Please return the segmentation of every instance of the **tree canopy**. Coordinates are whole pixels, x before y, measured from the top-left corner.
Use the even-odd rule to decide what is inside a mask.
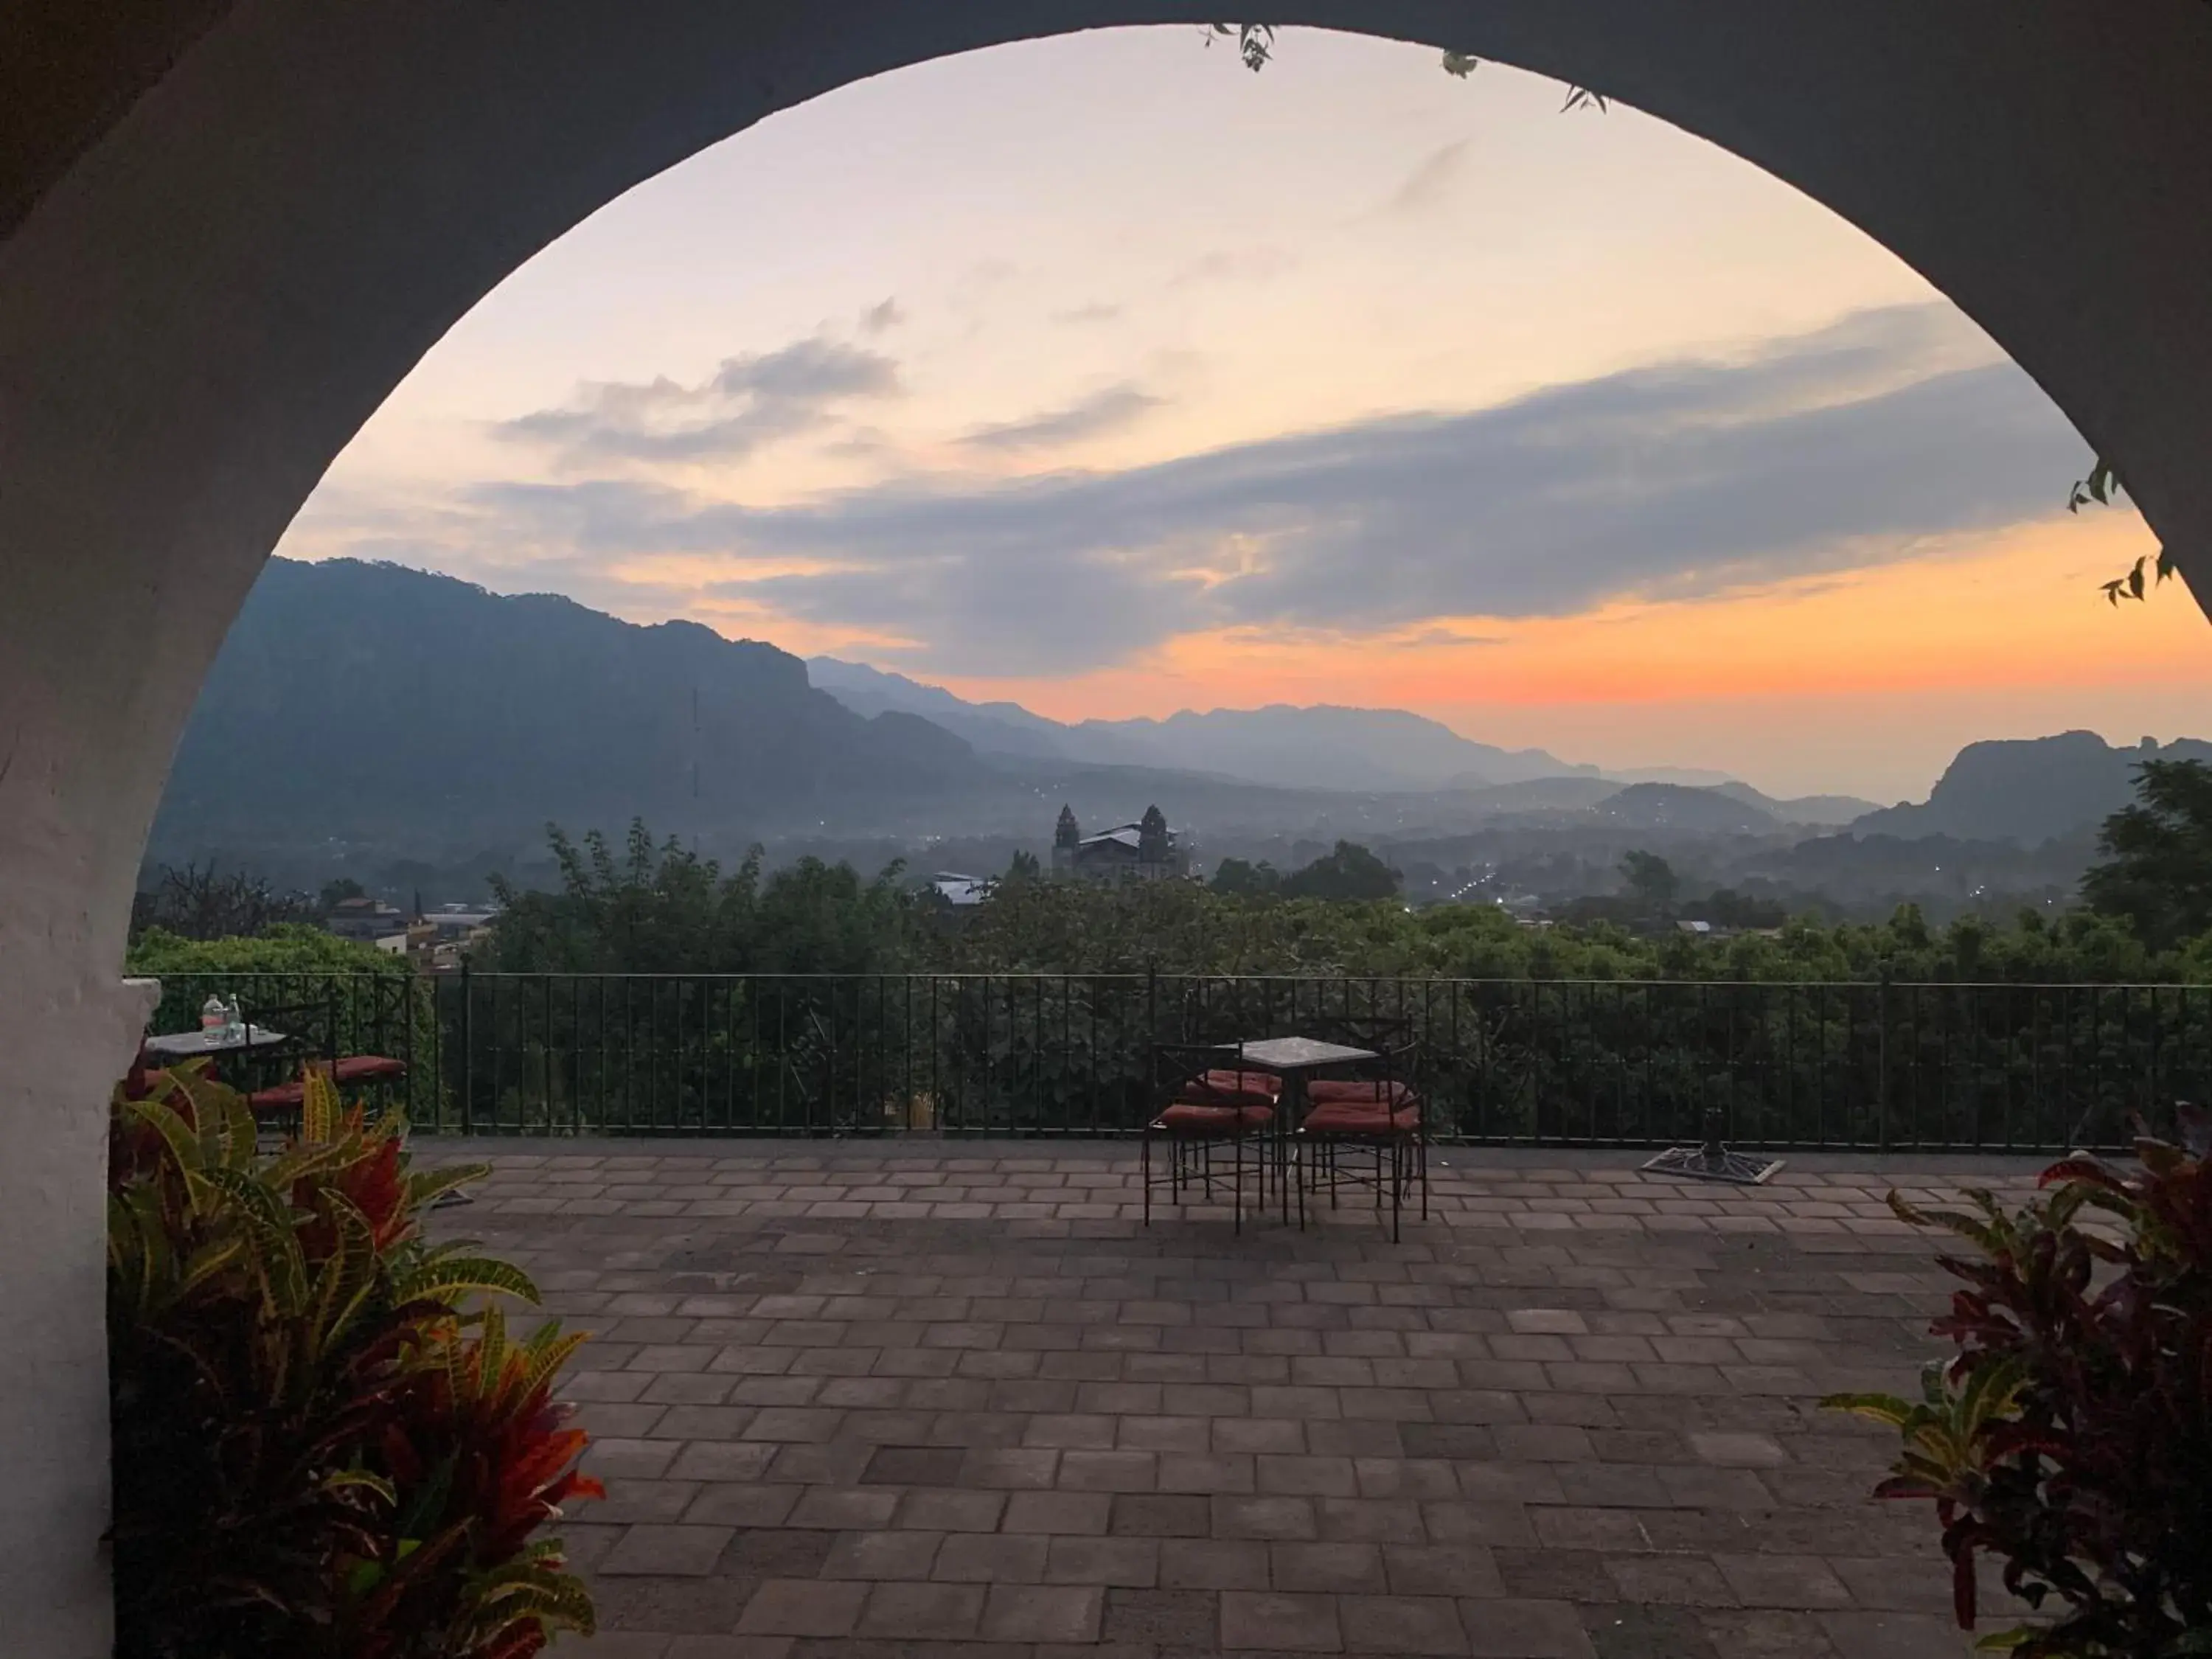
[[[1220,860],[1209,884],[1212,891],[1229,896],[1255,896],[1274,895],[1279,891],[1282,878],[1279,872],[1265,859],[1255,863],[1231,856]]]
[[[672,837],[659,842],[636,820],[620,853],[598,831],[587,832],[579,846],[556,825],[547,832],[562,885],[558,892],[520,891],[496,877],[493,887],[501,909],[483,966],[499,969],[617,973],[878,973],[908,966],[919,933],[919,912],[896,864],[866,881],[850,867],[808,858],[763,878],[761,850],[756,848],[729,873]]]
[[[212,863],[205,869],[190,863],[181,868],[161,866],[151,887],[135,894],[130,931],[134,940],[155,931],[182,939],[214,940],[259,935],[285,924],[309,922],[317,913],[306,894],[276,891],[263,878],[241,871],[222,873]]]
[[[2094,910],[2129,919],[2143,940],[2162,949],[2212,929],[2212,769],[2197,761],[2152,759],[2137,767],[2137,802],[2107,818],[2098,842],[2106,860],[2092,867],[2082,878],[2082,898]]]
[[[1376,901],[1397,897],[1402,877],[1399,871],[1388,866],[1368,848],[1357,843],[1340,839],[1332,853],[1301,868],[1282,881],[1280,890],[1284,897],[1347,901]]]
[[[1644,850],[1638,849],[1626,852],[1619,867],[1631,894],[1651,910],[1664,910],[1673,905],[1680,886],[1676,874],[1666,859]]]

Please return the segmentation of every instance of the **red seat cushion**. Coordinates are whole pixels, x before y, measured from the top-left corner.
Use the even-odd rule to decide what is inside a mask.
[[[1395,1106],[1409,1105],[1417,1098],[1411,1086],[1401,1081],[1385,1082],[1380,1079],[1317,1079],[1308,1084],[1307,1098],[1315,1104],[1355,1103],[1374,1106],[1387,1101]]]
[[[1270,1105],[1225,1105],[1206,1102],[1183,1100],[1171,1103],[1155,1119],[1155,1127],[1173,1134],[1189,1136],[1231,1136],[1261,1130],[1273,1120],[1273,1109]]]
[[[254,1091],[248,1097],[249,1108],[257,1110],[289,1109],[302,1106],[305,1091],[301,1083],[295,1081]]]
[[[1273,1104],[1282,1093],[1282,1082],[1279,1076],[1255,1070],[1212,1069],[1188,1080],[1182,1087],[1182,1097],[1192,1102],[1226,1105],[1266,1106]]]
[[[1411,1133],[1419,1127],[1419,1109],[1410,1106],[1387,1113],[1377,1105],[1338,1103],[1319,1106],[1307,1114],[1300,1125],[1301,1132],[1312,1134],[1379,1138]]]
[[[355,1055],[340,1058],[336,1063],[335,1078],[339,1083],[393,1079],[406,1076],[407,1067],[404,1062],[396,1058],[379,1055]]]

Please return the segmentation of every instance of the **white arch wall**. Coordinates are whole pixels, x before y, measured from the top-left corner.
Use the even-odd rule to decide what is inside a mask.
[[[438,336],[520,261],[620,191],[781,106],[898,64],[1013,39],[1105,24],[1204,21],[1214,9],[1170,0],[813,0],[803,6],[747,0],[245,0],[0,240],[0,1621],[9,1646],[61,1659],[105,1652],[105,1593],[92,1549],[106,1500],[99,1159],[105,1097],[143,1019],[143,1001],[116,978],[134,873],[174,744],[222,635],[279,533],[342,446]],[[1917,266],[2006,346],[2128,477],[2154,526],[2212,593],[2212,7],[2185,0],[1301,0],[1274,16],[1461,47],[1602,89],[1728,147],[1825,201]]]

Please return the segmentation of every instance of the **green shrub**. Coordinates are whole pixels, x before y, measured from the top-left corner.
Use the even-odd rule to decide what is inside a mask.
[[[112,1135],[108,1300],[118,1659],[529,1659],[559,1629],[591,1629],[592,1607],[553,1540],[532,1538],[568,1498],[598,1493],[572,1467],[586,1440],[549,1399],[552,1378],[579,1340],[548,1323],[526,1343],[509,1342],[496,1306],[467,1307],[486,1292],[537,1298],[530,1281],[512,1266],[422,1237],[420,1214],[436,1196],[482,1172],[411,1170],[396,1121],[365,1127],[322,1077],[310,1079],[301,1139],[273,1157],[257,1152],[254,1121],[238,1096],[188,1069],[126,1083],[116,1102]]]

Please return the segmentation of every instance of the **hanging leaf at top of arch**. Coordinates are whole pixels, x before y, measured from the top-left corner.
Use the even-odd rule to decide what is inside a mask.
[[[2115,608],[2123,599],[2144,601],[2149,586],[2166,582],[2177,568],[2170,551],[2162,546],[2154,554],[2141,556],[2122,575],[2100,584],[2100,590]],[[2068,496],[2068,511],[2077,514],[2084,505],[2116,506],[2125,487],[2112,464],[2100,454],[2087,476],[2072,485]]]
[[[1270,24],[1216,22],[1203,27],[1206,43],[1210,46],[1216,38],[1235,38],[1240,60],[1247,69],[1257,73],[1272,60],[1279,26]],[[1442,52],[1441,68],[1456,78],[1467,79],[1483,61],[1473,53],[1448,49]],[[1602,112],[1610,108],[1607,96],[1580,86],[1571,86],[1562,111],[1589,108]]]
[[[1265,24],[1215,22],[1206,27],[1206,43],[1210,46],[1216,37],[1233,37],[1237,40],[1239,58],[1246,68],[1257,73],[1272,58],[1276,26]]]

